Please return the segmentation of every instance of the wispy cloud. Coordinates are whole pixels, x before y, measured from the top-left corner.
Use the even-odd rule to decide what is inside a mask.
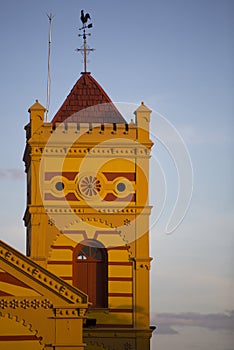
[[[24,171],[21,169],[11,168],[9,169],[0,169],[0,180],[3,179],[10,179],[14,180],[19,179],[23,179],[24,177]]]
[[[154,314],[152,318],[152,323],[157,326],[157,334],[166,334],[170,335],[179,333],[173,327],[177,326],[181,327],[186,326],[199,327],[204,328],[215,331],[220,330],[230,331],[233,332],[234,318],[234,309],[226,313],[205,314],[195,313],[180,313],[182,314],[164,313]]]

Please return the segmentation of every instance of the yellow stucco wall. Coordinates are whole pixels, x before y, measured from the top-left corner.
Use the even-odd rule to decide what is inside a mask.
[[[89,239],[98,240],[108,251],[108,310],[101,310],[90,309],[87,317],[94,318],[102,325],[126,325],[136,328],[149,330],[149,271],[150,267],[149,246],[149,222],[150,208],[148,200],[148,185],[150,152],[152,145],[149,135],[150,110],[143,104],[137,109],[135,123],[129,124],[127,133],[124,125],[117,125],[114,133],[112,125],[105,125],[105,131],[100,132],[100,125],[95,125],[91,128],[81,124],[78,132],[75,124],[68,123],[66,127],[62,124],[54,126],[50,123],[44,123],[44,108],[37,103],[30,108],[30,130],[28,126],[28,141],[24,158],[28,177],[28,184],[29,200],[25,215],[25,223],[28,229],[28,252],[31,258],[55,274],[63,278],[69,283],[73,284],[73,251],[79,243]],[[82,181],[92,176],[98,183],[95,188],[99,188],[98,194],[83,191]],[[118,191],[118,187],[121,182],[122,189]],[[64,188],[56,187],[62,183]],[[112,249],[116,247],[121,247],[124,249]]]
[[[0,349],[5,350],[42,350],[43,346],[40,343],[38,339],[33,340],[34,336],[36,338],[34,333],[27,327],[24,326],[22,322],[19,322],[15,319],[9,319],[8,316],[0,316]]]

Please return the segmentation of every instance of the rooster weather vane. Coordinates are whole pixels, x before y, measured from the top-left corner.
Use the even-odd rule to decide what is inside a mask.
[[[92,34],[90,33],[86,33],[86,30],[91,28],[93,27],[92,23],[87,24],[87,22],[91,20],[90,14],[88,13],[84,14],[84,10],[81,10],[81,16],[80,18],[82,23],[82,27],[78,29],[83,32],[82,34],[78,34],[79,37],[83,37],[83,46],[76,51],[81,52],[84,58],[84,71],[86,74],[87,70],[87,56],[89,53],[90,52],[95,50],[93,48],[89,48],[86,41],[87,36],[89,36]]]

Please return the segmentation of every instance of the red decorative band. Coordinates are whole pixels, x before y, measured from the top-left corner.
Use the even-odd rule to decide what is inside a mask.
[[[127,196],[123,198],[118,197],[116,196],[112,193],[109,193],[105,196],[104,201],[108,201],[108,202],[112,201],[121,202],[134,202],[136,201],[136,197],[135,193],[131,194],[130,194]]]
[[[108,293],[108,296],[111,297],[132,297],[133,295],[133,293]]]
[[[131,309],[110,309],[109,312],[120,313],[131,313],[134,311]]]
[[[13,296],[13,295],[0,290],[0,297],[3,296]]]
[[[105,248],[109,251],[110,250],[127,250],[131,247],[127,246],[116,246],[118,247],[112,246],[114,247],[110,246],[107,248]]]
[[[3,272],[0,272],[0,281],[3,282],[13,285],[19,286],[22,287],[29,289],[30,289],[32,288],[22,282],[11,275],[7,273]]]
[[[37,338],[36,335],[9,335],[7,336],[0,336],[0,342],[3,341],[26,341],[39,340],[42,338]]]
[[[108,181],[112,181],[119,177],[122,177],[126,178],[130,181],[135,181],[136,177],[135,175],[136,175],[135,173],[127,172],[103,172],[103,174],[106,178]]]
[[[44,198],[44,200],[48,200],[65,201],[79,201],[79,200],[73,192],[68,193],[65,197],[56,197],[50,193],[45,193]]]
[[[133,278],[131,277],[110,277],[109,276],[108,281],[119,281],[117,282],[121,281],[132,282],[133,280]]]
[[[45,178],[43,178],[47,181],[51,180],[53,177],[58,176],[62,176],[68,179],[69,180],[74,180],[78,173],[79,172],[45,172]]]
[[[72,261],[48,261],[48,264],[51,265],[72,265]]]
[[[107,265],[117,265],[128,266],[132,266],[132,262],[123,262],[119,261],[121,262],[117,261],[112,261],[107,263],[109,264]]]

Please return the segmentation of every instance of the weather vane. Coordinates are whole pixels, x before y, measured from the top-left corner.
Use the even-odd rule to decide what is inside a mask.
[[[87,70],[87,54],[88,56],[89,52],[94,51],[94,49],[87,46],[86,38],[92,34],[90,33],[86,33],[86,30],[92,28],[92,23],[87,24],[88,21],[91,20],[89,13],[84,14],[84,10],[81,10],[81,16],[80,18],[82,23],[82,27],[78,29],[84,32],[82,34],[78,34],[79,37],[83,37],[84,42],[82,48],[77,49],[77,51],[81,52],[83,54],[84,58],[84,71],[86,74]]]

